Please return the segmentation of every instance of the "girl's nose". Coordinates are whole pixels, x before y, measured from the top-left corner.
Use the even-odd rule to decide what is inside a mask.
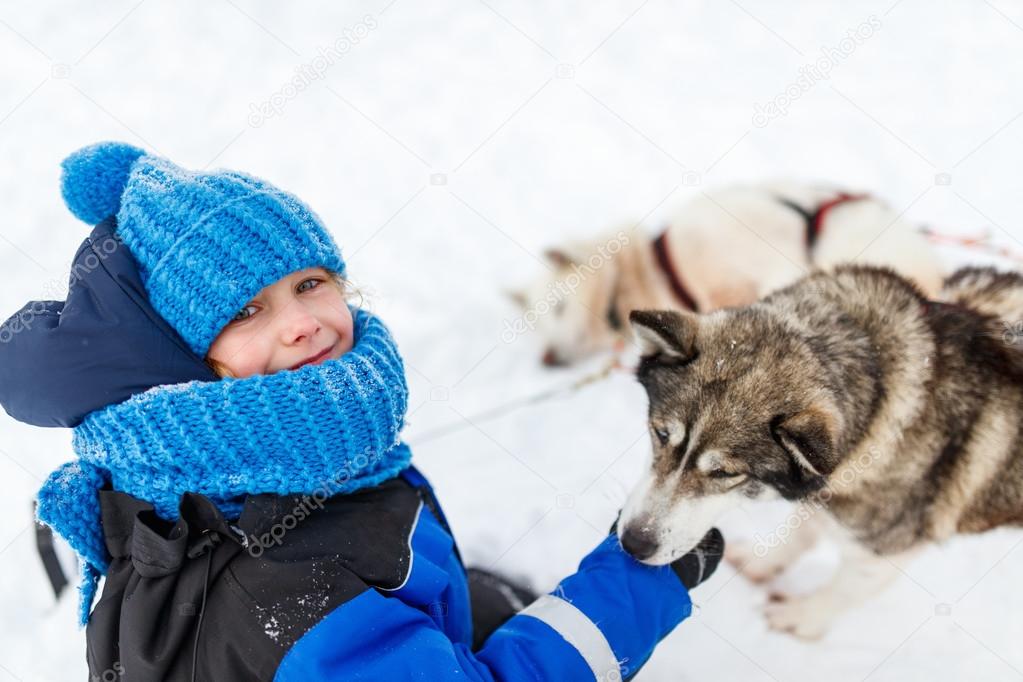
[[[301,340],[305,337],[310,337],[318,331],[321,325],[317,317],[309,312],[303,305],[296,303],[289,306],[280,314],[285,318],[282,322],[283,343],[293,344]]]

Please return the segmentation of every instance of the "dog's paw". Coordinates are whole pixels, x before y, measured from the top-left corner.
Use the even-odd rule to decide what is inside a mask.
[[[827,631],[831,624],[831,617],[828,613],[813,602],[812,598],[790,596],[778,593],[771,593],[769,597],[769,601],[765,608],[765,614],[769,627],[773,630],[790,634],[804,640],[811,641],[820,639]]]
[[[771,560],[769,551],[766,555],[756,551],[756,547],[752,543],[744,542],[734,542],[726,545],[725,558],[737,571],[753,583],[766,583],[781,573],[785,567]]]

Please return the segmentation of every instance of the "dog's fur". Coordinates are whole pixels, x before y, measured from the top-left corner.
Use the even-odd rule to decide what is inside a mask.
[[[938,261],[926,239],[887,205],[871,197],[841,204],[827,214],[821,233],[811,253],[806,249],[806,219],[779,199],[789,200],[810,213],[839,194],[838,189],[788,183],[776,183],[701,192],[679,208],[666,229],[670,259],[700,311],[749,304],[777,288],[791,283],[816,268],[827,269],[844,262],[890,266],[932,295],[940,288],[942,276]],[[625,321],[631,309],[680,307],[667,278],[655,262],[650,239],[629,225],[615,234],[546,250],[551,270],[523,291],[512,292],[515,299],[526,311],[552,296],[558,299],[551,312],[537,317],[536,326],[544,345],[544,361],[551,365],[566,365],[613,348],[628,337],[628,327],[614,322]],[[610,242],[622,249],[595,268],[585,267]],[[556,285],[571,280],[574,272],[578,281],[570,292]]]
[[[893,563],[929,542],[1023,522],[1023,338],[1017,338],[1023,318],[1023,276],[970,267],[950,275],[937,302],[930,302],[916,286],[887,269],[844,265],[831,274],[815,273],[755,304],[702,315],[672,311],[634,311],[629,318],[645,350],[637,374],[649,397],[649,421],[654,449],[652,468],[627,501],[619,525],[623,545],[646,563],[663,564],[687,552],[723,513],[745,499],[776,495],[814,505],[797,535],[762,559],[740,544],[728,554],[755,580],[769,579],[809,547],[822,524],[829,523],[852,542],[834,582],[807,597],[778,597],[767,609],[771,626],[810,638],[822,635],[835,615],[880,588],[898,574]]]

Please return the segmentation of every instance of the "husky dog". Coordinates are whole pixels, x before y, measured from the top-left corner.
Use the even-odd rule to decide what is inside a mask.
[[[632,309],[669,308],[708,311],[723,307],[746,305],[810,272],[814,267],[827,269],[844,262],[891,266],[933,296],[940,287],[942,275],[937,258],[926,239],[887,205],[871,197],[807,185],[777,183],[702,192],[681,206],[663,233],[653,240],[631,226],[592,241],[548,249],[545,253],[552,266],[549,273],[513,296],[527,313],[534,307],[552,311],[536,317],[535,325],[544,343],[543,362],[548,365],[567,365],[623,344],[629,333],[624,322]]]
[[[642,562],[664,565],[688,551],[724,512],[744,500],[773,496],[803,502],[803,522],[791,538],[764,555],[740,544],[728,556],[755,581],[774,577],[812,544],[821,528],[829,525],[847,540],[841,566],[830,584],[806,596],[774,596],[766,609],[770,626],[806,638],[820,637],[836,615],[883,587],[899,573],[896,564],[929,542],[1023,521],[1023,276],[981,268],[962,268],[947,279],[937,302],[929,301],[913,284],[888,269],[845,265],[831,273],[815,273],[750,306],[700,315],[682,311],[634,311],[629,318],[644,350],[637,374],[649,397],[649,425],[654,451],[651,468],[627,500],[618,526],[622,545]]]

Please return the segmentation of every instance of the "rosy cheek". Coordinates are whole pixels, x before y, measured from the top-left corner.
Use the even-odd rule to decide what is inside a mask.
[[[344,337],[347,350],[351,350],[354,344],[354,322],[350,312],[346,307],[345,312],[344,326],[345,330]]]
[[[235,367],[240,377],[247,377],[256,374],[266,373],[266,360],[264,356],[264,352],[257,339],[239,335],[233,348],[231,365]]]

